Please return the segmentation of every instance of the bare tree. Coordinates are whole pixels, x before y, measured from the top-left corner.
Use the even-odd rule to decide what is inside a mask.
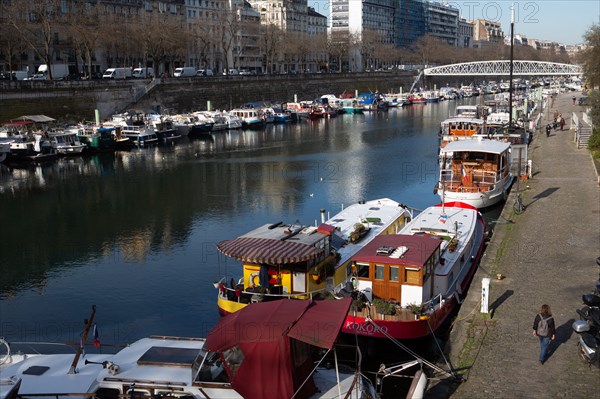
[[[71,11],[68,15],[67,22],[67,28],[72,42],[78,52],[85,63],[88,77],[91,77],[93,66],[93,56],[99,44],[103,26],[100,22],[102,19],[102,13],[99,4],[85,4],[78,2],[73,2]]]
[[[140,17],[139,22],[136,22],[133,34],[136,39],[137,46],[140,46],[142,52],[153,61],[155,73],[156,75],[159,63],[168,63],[180,60],[184,57],[187,50],[186,45],[184,25],[182,19],[160,13],[143,13]]]
[[[595,24],[585,33],[584,37],[587,47],[584,53],[583,71],[588,82],[592,88],[600,86],[600,24]],[[596,108],[596,115],[598,114],[598,110]]]
[[[376,68],[380,67],[374,54],[378,48],[383,46],[384,38],[380,32],[369,29],[364,29],[360,35],[351,35],[351,42],[358,50],[361,56],[362,62],[362,70],[369,68]]]
[[[19,32],[14,26],[6,21],[5,17],[11,18],[10,5],[4,2],[0,2],[0,17],[0,30],[0,48],[5,57],[8,68],[9,71],[13,71],[19,62],[19,57],[28,49],[28,45]],[[10,77],[12,80],[12,75]]]
[[[201,23],[194,24],[191,30],[190,35],[192,42],[192,46],[199,58],[200,63],[204,68],[208,68],[210,51],[215,41],[213,35],[213,27],[206,20]]]
[[[229,64],[234,61],[230,59],[237,34],[240,28],[240,21],[237,14],[237,5],[233,3],[233,8],[219,11],[216,15],[219,27],[219,44],[223,51],[223,64],[225,68],[225,73],[229,75],[229,70],[232,65]]]
[[[261,25],[260,36],[260,46],[263,56],[264,71],[268,74],[273,73],[273,65],[280,45],[282,41],[282,31],[274,24]]]
[[[59,0],[49,0],[45,1],[15,1],[10,3],[6,11],[14,17],[8,19],[8,22],[18,31],[22,38],[27,44],[45,63],[48,67],[48,78],[52,81],[52,57],[60,23],[60,16],[62,15],[61,4]]]
[[[350,49],[351,43],[351,37],[349,31],[332,31],[328,38],[327,47],[330,61],[335,63],[340,73],[342,69],[342,65],[344,57],[348,55]]]

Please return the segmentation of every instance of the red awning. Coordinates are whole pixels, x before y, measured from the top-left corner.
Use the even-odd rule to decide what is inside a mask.
[[[303,315],[293,326],[288,333],[288,337],[294,338],[303,342],[326,349],[332,349],[335,344],[341,328],[348,314],[352,299],[349,297],[339,300],[323,300],[313,302]]]
[[[208,335],[205,346],[205,350],[221,352],[243,343],[263,343],[276,342],[284,335],[318,347],[330,349],[334,346],[350,307],[352,299],[348,297],[340,300],[325,300],[317,301],[284,299],[276,301],[258,303],[245,307],[239,311],[221,318],[215,327]]]
[[[273,265],[282,264],[288,264],[306,261],[322,255],[323,249],[319,249],[312,246],[286,240],[279,240],[249,237],[240,237],[234,240],[226,240],[221,242],[217,245],[217,249],[224,254],[228,256],[245,262],[269,264]]]

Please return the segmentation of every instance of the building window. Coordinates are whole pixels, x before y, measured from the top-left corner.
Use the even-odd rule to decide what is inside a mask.
[[[399,282],[399,267],[397,266],[390,266],[390,281]]]
[[[417,269],[406,268],[405,271],[405,277],[404,281],[408,284],[413,284],[420,285],[421,281],[420,280],[420,271],[421,270]]]
[[[369,268],[370,268],[368,264],[357,264],[357,275],[360,279],[361,278],[369,279]]]
[[[377,280],[384,280],[384,273],[385,269],[384,265],[375,265],[375,274],[374,279]]]

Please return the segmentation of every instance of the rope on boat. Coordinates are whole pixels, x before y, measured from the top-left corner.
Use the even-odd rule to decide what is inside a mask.
[[[456,374],[453,370],[450,372],[446,371],[434,364],[416,354],[416,353],[393,337],[384,329],[379,326],[370,316],[367,316],[366,320],[374,324],[375,327],[378,327],[379,331],[388,338],[395,344],[412,356],[421,361],[422,363],[427,365],[433,369],[449,377],[457,378]]]
[[[451,373],[455,379],[459,379],[461,378],[456,372],[446,357],[440,345],[439,344],[438,340],[435,336],[434,332],[430,324],[429,319],[426,320],[426,321],[430,331],[441,355],[449,370],[451,370]]]
[[[317,363],[313,369],[309,374],[308,376],[302,383],[294,393],[290,399],[294,399],[299,392],[316,370],[331,350],[332,349],[328,349],[326,353],[324,355]],[[337,368],[337,363],[336,366]]]

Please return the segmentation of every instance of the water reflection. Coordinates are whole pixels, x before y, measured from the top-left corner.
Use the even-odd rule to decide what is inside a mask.
[[[332,214],[343,206],[364,199],[388,197],[421,209],[438,202],[432,190],[437,178],[437,135],[440,120],[448,114],[449,102],[362,115],[346,115],[331,119],[270,126],[262,130],[235,131],[210,134],[165,147],[155,147],[77,158],[64,158],[49,164],[29,166],[0,165],[0,203],[5,227],[0,230],[0,274],[0,321],[28,325],[33,320],[43,324],[58,320],[66,326],[72,318],[86,313],[90,303],[96,303],[109,320],[114,340],[120,342],[152,333],[198,335],[210,329],[218,317],[211,282],[227,270],[236,273],[240,265],[217,255],[215,245],[219,240],[235,238],[261,224],[281,221],[314,224],[322,207]],[[0,335],[10,335],[12,330],[1,324]]]

